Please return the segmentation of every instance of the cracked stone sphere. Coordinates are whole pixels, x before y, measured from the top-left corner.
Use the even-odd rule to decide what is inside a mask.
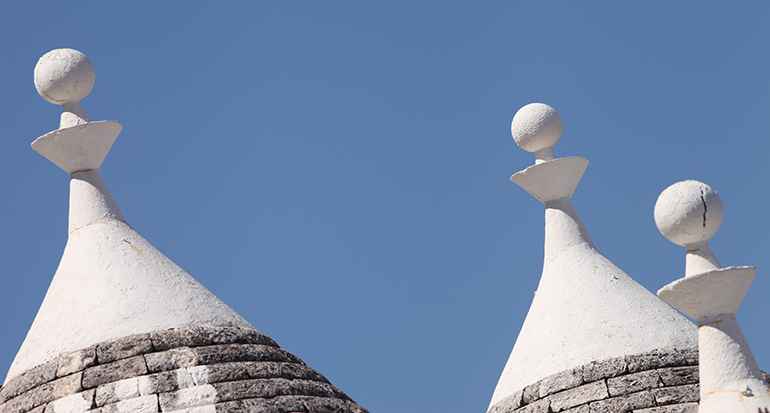
[[[34,70],[34,83],[39,94],[48,102],[62,105],[68,102],[79,101],[89,94],[94,84],[95,74],[91,61],[83,54],[75,49],[54,49],[40,58]]]
[[[673,184],[661,193],[655,205],[654,212],[655,221],[660,232],[668,239],[674,243],[684,246],[709,240],[716,233],[720,226],[723,218],[723,205],[717,193],[709,186],[704,183],[692,180],[688,180]]]

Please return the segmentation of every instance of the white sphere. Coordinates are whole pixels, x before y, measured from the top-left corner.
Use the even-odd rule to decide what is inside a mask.
[[[514,139],[518,146],[527,151],[531,152],[535,152],[542,149],[553,147],[558,141],[562,132],[562,125],[561,120],[557,112],[550,106],[540,103],[531,103],[518,110],[513,119],[511,126],[511,132]]]
[[[82,53],[75,49],[54,49],[41,57],[34,70],[34,80],[37,91],[48,102],[61,105],[68,102],[81,100],[88,95],[94,85],[95,77],[94,69],[89,59]]]
[[[673,184],[661,193],[655,205],[654,216],[656,224],[661,233],[672,242],[682,246],[709,240],[718,230],[722,222],[724,212],[721,200],[716,192],[710,187],[704,183],[692,180],[688,180]]]

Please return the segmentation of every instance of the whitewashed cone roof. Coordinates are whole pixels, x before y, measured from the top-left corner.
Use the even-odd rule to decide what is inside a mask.
[[[512,176],[512,180],[545,204],[545,240],[544,263],[541,279],[525,321],[491,399],[490,408],[540,379],[593,362],[669,348],[697,347],[697,333],[695,325],[631,278],[597,250],[572,204],[570,198],[589,162],[584,158],[555,158],[552,148],[559,139],[563,127],[557,112],[547,105],[536,103],[525,106],[515,116],[512,125],[512,136],[522,148],[536,154],[536,164]]]
[[[255,328],[144,239],[126,221],[101,176],[99,168],[122,128],[118,121],[91,122],[78,102],[90,92],[94,81],[93,67],[85,55],[73,49],[56,49],[41,58],[35,70],[35,85],[46,100],[63,106],[60,129],[38,138],[31,147],[71,175],[70,192],[69,236],[63,256],[40,309],[0,389],[0,412],[54,411],[81,412],[106,406],[110,409],[135,412],[180,411],[194,407],[196,412],[258,411],[293,412],[326,411],[358,413],[367,412],[320,375]]]

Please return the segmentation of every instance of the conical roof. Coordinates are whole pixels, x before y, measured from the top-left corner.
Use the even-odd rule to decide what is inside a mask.
[[[688,348],[697,346],[697,330],[692,323],[635,281],[600,253],[593,244],[570,199],[589,162],[583,158],[554,158],[551,148],[559,139],[562,124],[554,110],[546,105],[532,104],[521,109],[514,119],[512,126],[514,137],[523,148],[536,153],[537,163],[510,178],[545,204],[545,248],[543,272],[535,296],[510,356],[493,394],[490,407],[543,378],[593,362],[670,348]]]
[[[50,411],[85,411],[99,407],[131,412],[186,410],[198,412],[258,410],[263,411],[319,411],[366,412],[318,373],[256,329],[142,237],[125,220],[98,170],[122,127],[118,122],[90,122],[78,102],[92,89],[93,67],[82,53],[69,49],[58,49],[42,57],[35,71],[36,86],[45,99],[63,105],[62,128],[38,138],[31,146],[71,175],[70,190],[69,236],[64,254],[43,302],[0,391],[0,412]]]

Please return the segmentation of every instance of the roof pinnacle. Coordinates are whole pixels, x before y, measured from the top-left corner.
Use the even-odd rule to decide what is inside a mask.
[[[34,80],[37,91],[46,101],[63,106],[60,129],[85,123],[90,121],[79,102],[89,94],[93,87],[95,79],[95,74],[93,66],[89,59],[81,51],[65,48],[52,50],[41,57],[34,70]]]
[[[511,128],[511,132],[514,139],[518,146],[529,152],[534,152],[536,157],[536,164],[538,164],[555,158],[552,148],[558,141],[562,132],[562,125],[561,120],[557,112],[551,107],[545,104],[539,103],[531,103],[521,108],[515,115],[512,121]]]

